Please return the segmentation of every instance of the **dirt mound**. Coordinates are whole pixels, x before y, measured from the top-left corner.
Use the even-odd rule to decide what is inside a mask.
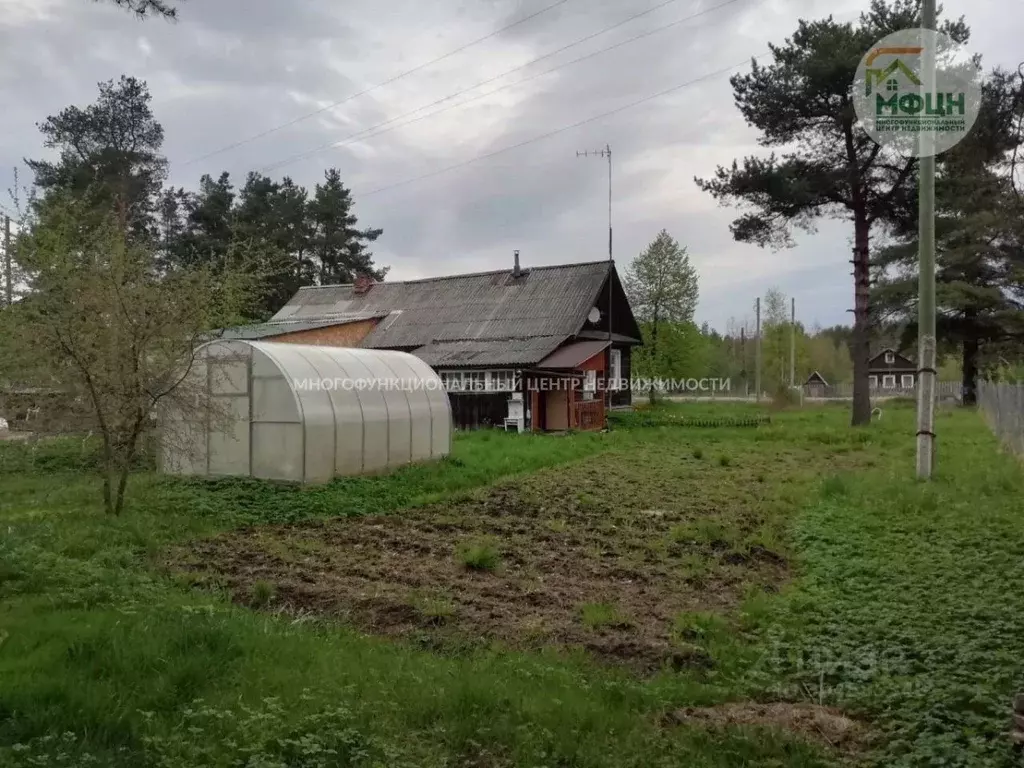
[[[810,704],[778,702],[774,703],[734,702],[712,707],[679,709],[665,716],[665,725],[702,724],[712,728],[731,727],[759,727],[785,731],[830,748],[847,751],[855,750],[865,741],[866,730],[863,724],[849,717],[837,709]]]

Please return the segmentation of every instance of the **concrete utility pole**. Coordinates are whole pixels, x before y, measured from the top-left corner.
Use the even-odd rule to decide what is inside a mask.
[[[918,385],[917,454],[916,468],[918,479],[930,479],[933,471],[935,434],[934,423],[936,364],[935,263],[935,218],[934,207],[935,185],[935,156],[923,142],[931,142],[931,136],[921,132],[919,139],[927,156],[920,157],[919,187],[919,331],[918,350],[919,360]],[[923,53],[922,89],[933,89],[935,81],[935,50],[927,44]],[[921,29],[935,30],[936,25],[936,0],[923,0]]]
[[[796,343],[795,305],[795,297],[791,297],[791,317],[790,372],[790,388],[795,387],[795,365]]]
[[[9,215],[4,215],[4,269],[6,306],[13,306],[13,267],[11,249],[11,224]]]
[[[746,318],[744,318],[740,331],[741,354],[742,360],[742,373],[744,385],[744,397],[749,396],[749,377],[747,369],[746,346],[745,326]]]
[[[761,332],[761,299],[758,297],[755,304],[756,320],[756,336],[755,359],[755,393],[756,401],[760,403],[761,397],[761,363],[762,359]]]

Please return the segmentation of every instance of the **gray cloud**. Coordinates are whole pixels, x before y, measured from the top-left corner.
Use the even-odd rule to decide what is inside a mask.
[[[613,145],[616,261],[623,267],[664,227],[688,247],[703,280],[698,318],[723,328],[728,318],[749,313],[754,297],[774,284],[796,297],[801,316],[809,323],[847,322],[852,296],[847,225],[826,221],[816,235],[802,236],[795,248],[778,254],[733,242],[727,227],[737,212],[720,208],[693,185],[693,177],[759,148],[734,107],[726,74],[508,152],[502,150],[748,58],[792,33],[798,17],[852,19],[867,3],[861,0],[741,0],[628,45],[424,120],[300,160],[273,171],[312,188],[327,166],[338,166],[354,193],[361,222],[385,228],[375,252],[396,279],[503,266],[517,247],[529,265],[604,258],[607,245],[606,168],[598,159],[577,159],[576,150]],[[0,184],[7,187],[14,164],[42,153],[35,123],[70,103],[86,104],[94,98],[96,82],[128,73],[148,80],[158,117],[165,126],[172,184],[193,185],[201,174],[230,170],[235,178],[339,139],[505,71],[649,8],[659,0],[571,0],[457,55],[308,119],[197,162],[202,156],[340,100],[546,7],[554,0],[436,0],[277,2],[273,0],[195,0],[182,4],[180,23],[139,22],[110,5],[75,0],[8,0],[0,24],[0,79],[6,96],[0,126]],[[966,16],[986,63],[1014,67],[1021,23],[992,0],[947,0],[947,13]],[[495,88],[719,4],[714,0],[681,0],[488,86]],[[493,152],[494,156],[442,174],[435,172]],[[429,178],[369,194],[426,174]]]

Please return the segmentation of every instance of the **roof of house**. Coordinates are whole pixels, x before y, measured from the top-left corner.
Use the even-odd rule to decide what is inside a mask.
[[[354,285],[303,287],[269,322],[294,321],[325,321],[362,313],[381,313],[386,315],[361,343],[366,348],[423,348],[423,359],[438,360],[431,365],[454,363],[481,365],[504,349],[511,354],[501,356],[501,362],[513,362],[515,350],[521,350],[519,363],[537,362],[568,337],[580,332],[608,277],[610,267],[606,261],[525,268],[518,278],[509,269],[401,282],[376,282],[364,293],[356,293]],[[484,355],[468,362],[471,355]]]
[[[247,340],[258,340],[290,333],[312,330],[345,323],[384,317],[386,312],[374,313],[352,313],[337,317],[302,320],[287,320],[267,322],[221,329],[216,334],[216,338]]]
[[[827,382],[823,376],[816,370],[807,377],[806,383],[811,383],[812,380],[820,380],[821,383],[827,386]]]
[[[565,340],[568,336],[538,336],[529,338],[482,340],[458,340],[434,342],[414,349],[412,353],[434,368],[474,366],[517,365],[529,365],[546,356]]]
[[[902,360],[907,362],[911,366],[917,367],[914,361],[908,354],[904,354],[892,347],[886,347],[880,349],[873,355],[869,359],[869,366],[876,362],[879,358],[883,358],[883,354],[890,352],[894,354],[895,360],[893,364],[882,363],[883,366],[891,366],[898,363]]]
[[[537,364],[537,368],[566,369],[574,369],[601,352],[610,345],[611,341],[606,340],[593,340],[579,341],[560,347],[546,357]]]

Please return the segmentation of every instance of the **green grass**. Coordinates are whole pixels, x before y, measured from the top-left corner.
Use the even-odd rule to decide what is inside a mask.
[[[606,626],[620,626],[630,624],[629,620],[622,612],[619,607],[609,603],[588,603],[580,606],[580,617],[583,624],[592,628],[598,628]]]
[[[870,722],[880,739],[864,761],[878,766],[1016,766],[1005,736],[1011,695],[1024,687],[1024,599],[1016,576],[1024,559],[1024,481],[1018,462],[1002,453],[975,413],[941,411],[937,477],[929,486],[913,480],[913,411],[883,403],[884,418],[864,430],[849,430],[846,409],[829,406],[777,413],[761,428],[633,426],[606,434],[550,438],[487,432],[458,436],[452,459],[380,477],[343,479],[319,488],[299,488],[248,481],[181,481],[141,473],[133,477],[126,514],[118,519],[105,517],[81,442],[0,449],[0,766],[95,764],[168,768],[243,764],[313,766],[327,753],[336,766],[817,766],[835,763],[836,757],[773,732],[660,726],[659,716],[670,709],[752,697],[824,700]],[[176,542],[235,528],[339,516],[388,513],[454,496],[505,477],[613,451],[658,451],[667,442],[693,441],[675,472],[702,466],[688,456],[731,456],[734,489],[773,506],[766,529],[724,532],[792,558],[797,580],[778,595],[752,590],[736,615],[681,614],[674,625],[680,639],[713,659],[713,667],[644,678],[562,654],[507,652],[495,647],[455,653],[370,637],[325,621],[256,612],[233,604],[218,590],[194,592],[163,572],[161,557]],[[814,446],[822,464],[802,468],[815,481],[788,485],[770,458],[793,441]],[[581,621],[620,620],[630,606],[577,606]],[[443,594],[412,601],[441,622],[455,609]],[[828,469],[829,457],[860,460],[858,472]],[[720,415],[756,416],[748,406],[715,406]],[[651,472],[636,494],[656,492],[657,477]],[[280,597],[269,581],[259,595],[271,605]],[[562,530],[554,509],[536,523]],[[694,523],[695,540],[719,535]],[[690,413],[687,406],[668,405],[670,413]]]
[[[501,557],[495,542],[487,540],[463,542],[457,549],[456,556],[459,563],[468,570],[487,571],[492,571],[498,568],[501,562]]]
[[[273,584],[263,580],[258,580],[253,583],[251,591],[250,600],[251,605],[255,608],[264,608],[270,605],[276,596],[276,588]]]

